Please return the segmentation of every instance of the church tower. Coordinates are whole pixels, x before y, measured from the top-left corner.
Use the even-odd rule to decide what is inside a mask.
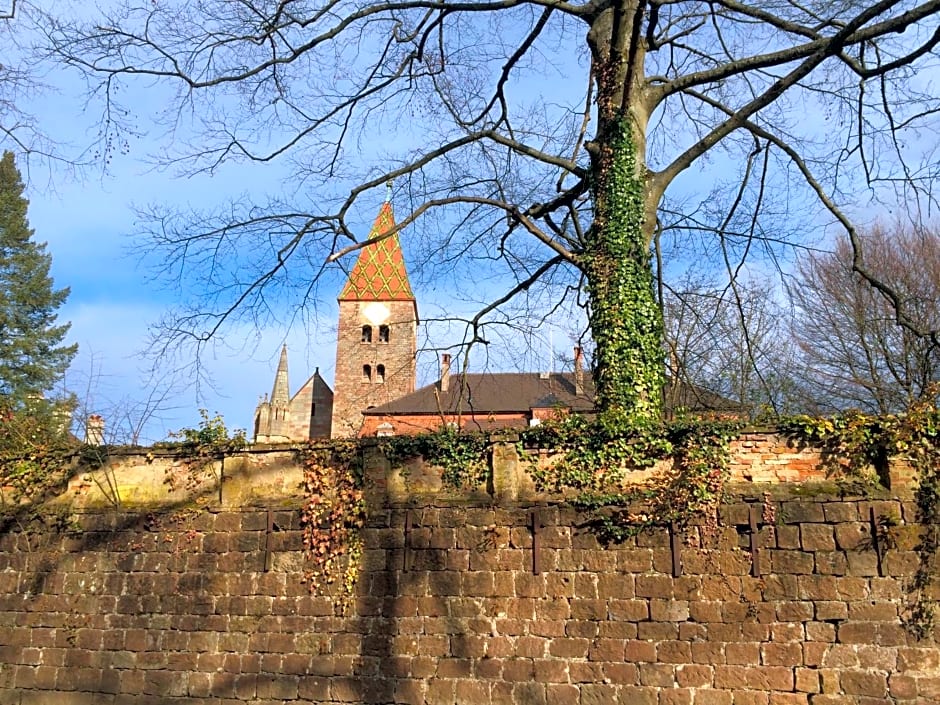
[[[414,391],[416,378],[417,303],[411,289],[398,235],[384,236],[395,224],[391,203],[387,200],[383,205],[345,285],[339,296],[339,317],[331,437],[348,437],[357,435],[362,425],[362,410],[394,400]]]

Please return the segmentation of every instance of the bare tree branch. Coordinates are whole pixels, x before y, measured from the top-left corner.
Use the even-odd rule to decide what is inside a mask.
[[[910,311],[905,298],[867,263],[851,217],[864,197],[871,202],[912,194],[915,208],[932,208],[939,171],[927,135],[937,134],[940,100],[924,79],[938,64],[940,0],[876,0],[864,3],[681,2],[666,0],[487,0],[395,0],[354,5],[260,0],[187,2],[124,0],[123,6],[89,23],[49,18],[46,27],[51,52],[84,75],[103,101],[110,136],[134,127],[121,120],[119,89],[133,80],[167,91],[167,111],[154,119],[182,136],[160,161],[186,172],[212,171],[231,163],[255,165],[291,160],[290,195],[204,214],[155,215],[150,232],[162,272],[178,286],[201,294],[166,321],[165,337],[205,342],[242,314],[261,322],[290,300],[306,305],[363,240],[355,234],[375,205],[387,180],[394,179],[398,224],[379,238],[399,233],[421,281],[483,279],[494,293],[464,292],[482,316],[517,314],[516,299],[531,303],[537,273],[557,295],[567,297],[575,281],[590,292],[631,292],[607,323],[628,335],[653,335],[673,277],[692,260],[711,273],[723,272],[724,286],[709,281],[736,309],[714,319],[738,327],[764,320],[746,275],[754,267],[779,274],[820,244],[811,235],[818,217],[835,218],[855,246],[853,267],[877,290],[909,333],[937,342],[938,332]],[[742,373],[773,407],[778,380],[766,372],[760,335],[730,334],[755,372]],[[663,348],[648,344],[643,359],[647,368],[662,364]],[[617,337],[595,327],[599,355]],[[576,293],[595,323],[599,303]],[[633,365],[637,355],[623,353],[610,367]],[[656,237],[657,277],[649,268]]]

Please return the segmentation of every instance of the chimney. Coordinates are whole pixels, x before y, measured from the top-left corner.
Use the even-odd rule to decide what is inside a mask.
[[[575,394],[579,396],[584,394],[583,381],[583,354],[580,346],[574,346],[574,376]]]
[[[105,424],[104,419],[101,415],[93,414],[87,418],[86,425],[86,429],[84,442],[88,445],[94,445],[99,446],[104,444],[104,434]]]
[[[439,389],[442,393],[448,391],[449,385],[450,368],[451,358],[450,354],[444,353],[441,356]]]

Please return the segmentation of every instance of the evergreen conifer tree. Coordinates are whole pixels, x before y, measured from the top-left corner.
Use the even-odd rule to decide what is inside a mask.
[[[27,218],[28,200],[23,197],[24,187],[12,153],[6,150],[0,160],[0,399],[15,405],[52,387],[65,371],[77,349],[77,345],[61,345],[71,324],[56,325],[56,311],[68,297],[69,288],[55,289],[49,271],[52,257],[46,251],[46,244],[35,242]]]

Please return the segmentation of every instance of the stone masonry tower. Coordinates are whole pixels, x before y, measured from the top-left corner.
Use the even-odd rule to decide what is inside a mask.
[[[395,225],[391,202],[385,201],[345,285],[339,296],[339,318],[331,437],[348,437],[357,435],[362,425],[362,410],[391,401],[414,391],[416,376],[417,307],[405,266],[398,234],[383,236]]]

